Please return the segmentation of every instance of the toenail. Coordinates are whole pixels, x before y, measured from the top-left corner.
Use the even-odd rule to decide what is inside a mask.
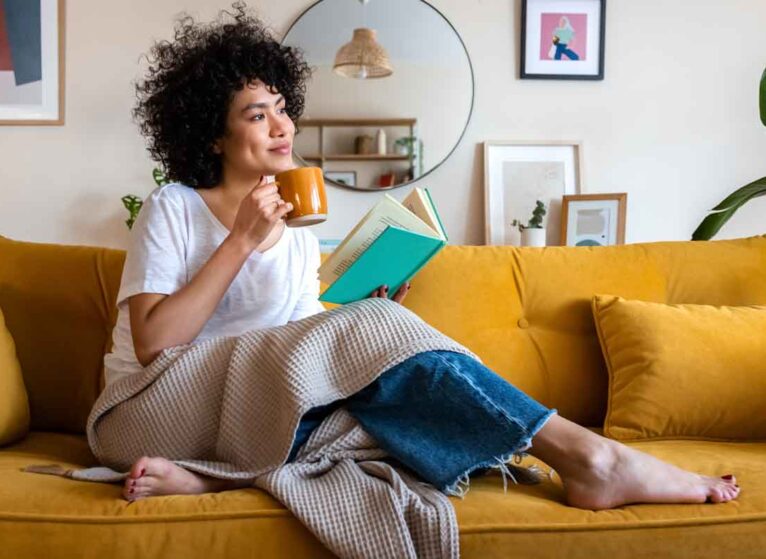
[[[129,491],[129,493],[132,493],[130,494],[134,493],[134,489],[132,487]]]
[[[142,468],[142,470],[141,470],[139,475],[142,476],[144,475],[146,470],[144,469],[146,468]]]
[[[721,477],[723,478],[721,479],[730,480],[733,478],[733,475],[729,474]]]

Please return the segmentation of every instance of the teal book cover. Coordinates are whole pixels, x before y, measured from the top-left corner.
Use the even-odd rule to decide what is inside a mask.
[[[319,300],[324,302],[344,304],[367,298],[375,290],[384,284],[388,285],[391,298],[403,283],[409,280],[437,253],[446,245],[445,241],[389,225],[344,273],[320,295]]]

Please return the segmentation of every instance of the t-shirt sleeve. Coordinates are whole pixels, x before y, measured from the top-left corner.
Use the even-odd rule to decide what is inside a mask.
[[[318,239],[312,234],[307,237],[307,267],[303,275],[304,279],[301,291],[298,301],[288,321],[296,321],[326,310],[318,299],[320,287],[320,283],[317,271],[321,262],[319,243]]]
[[[180,202],[173,199],[170,193],[161,188],[153,192],[145,201],[130,233],[130,240],[117,299],[118,305],[131,296],[141,293],[173,294],[187,283],[186,262],[185,256],[187,243],[184,233],[184,213]]]

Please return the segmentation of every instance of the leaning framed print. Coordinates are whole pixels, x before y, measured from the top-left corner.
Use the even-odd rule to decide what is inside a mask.
[[[607,246],[625,243],[625,236],[627,193],[614,193],[612,194],[592,194],[564,195],[561,219],[561,244],[565,246]]]
[[[0,4],[0,125],[64,125],[64,38],[65,0],[2,0]]]
[[[485,245],[520,245],[521,235],[517,227],[513,227],[513,221],[518,220],[525,223],[532,214],[538,199],[545,205],[546,213],[542,224],[545,229],[545,245],[556,246],[560,238],[561,196],[580,193],[582,178],[582,151],[580,143],[575,141],[485,141],[484,146],[485,227]]]
[[[520,64],[520,78],[525,79],[592,80],[603,80],[604,74],[605,31],[606,0],[522,0]]]
[[[357,176],[356,171],[325,171],[324,176],[325,178],[334,182],[339,183],[346,186],[356,186]]]

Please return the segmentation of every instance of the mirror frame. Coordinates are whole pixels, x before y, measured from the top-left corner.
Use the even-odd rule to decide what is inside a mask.
[[[323,168],[323,176],[326,183],[356,191],[373,192],[390,190],[413,184],[424,178],[437,169],[450,158],[460,144],[470,123],[475,103],[475,75],[471,58],[465,43],[455,27],[446,16],[426,0],[414,0],[422,3],[430,8],[448,24],[459,41],[465,53],[470,73],[471,87],[471,100],[468,114],[461,132],[450,151],[435,165],[418,178],[392,186],[380,187],[371,187],[351,186],[328,179],[324,175]],[[280,44],[286,47],[285,41],[293,27],[310,11],[325,0],[316,0],[296,17],[284,34]],[[293,151],[293,155],[303,167],[311,166],[297,153]]]

